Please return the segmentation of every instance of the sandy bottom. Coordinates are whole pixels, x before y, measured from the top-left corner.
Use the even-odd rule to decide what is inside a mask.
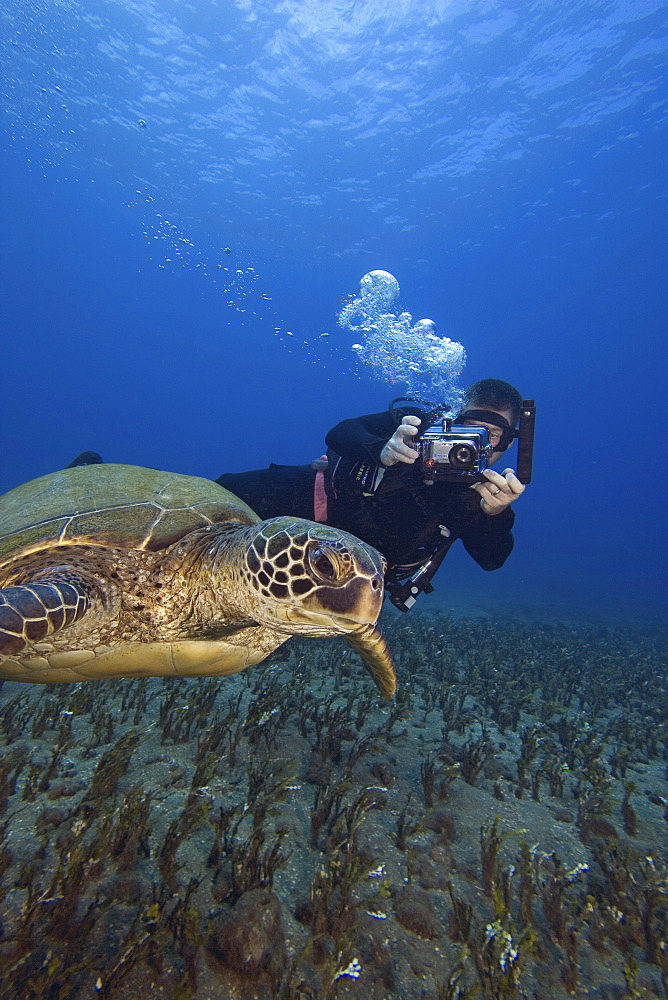
[[[607,998],[668,997],[667,818],[668,699],[666,633],[567,621],[414,612],[387,616],[386,629],[401,683],[396,701],[385,704],[345,641],[291,641],[263,664],[235,677],[203,681],[107,681],[45,689],[5,683],[0,690],[0,863],[1,881],[0,997],[59,1000],[95,997],[182,1000],[329,998],[460,1000],[522,997],[555,1000],[571,995]]]

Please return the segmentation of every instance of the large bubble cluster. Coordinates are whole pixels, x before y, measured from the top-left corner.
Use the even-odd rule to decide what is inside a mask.
[[[462,344],[436,334],[436,324],[430,319],[425,318],[414,322],[409,312],[398,312],[394,309],[400,290],[398,280],[386,270],[374,270],[364,275],[360,282],[360,293],[348,301],[339,314],[340,326],[362,336],[353,348],[362,364],[371,372],[372,376],[388,383],[401,386],[409,393],[449,402],[454,409],[461,402],[462,392],[457,383],[466,361],[466,353]]]

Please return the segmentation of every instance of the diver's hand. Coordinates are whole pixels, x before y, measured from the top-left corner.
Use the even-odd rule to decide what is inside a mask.
[[[393,466],[398,462],[413,464],[420,454],[415,449],[410,447],[406,442],[416,435],[421,421],[419,417],[410,414],[403,417],[402,423],[398,426],[393,435],[383,448],[380,455],[380,462],[387,467]]]
[[[525,486],[517,478],[513,469],[506,469],[500,474],[490,469],[486,469],[482,472],[487,481],[475,483],[471,487],[481,496],[480,505],[484,513],[491,516],[499,514],[517,499],[525,491]]]

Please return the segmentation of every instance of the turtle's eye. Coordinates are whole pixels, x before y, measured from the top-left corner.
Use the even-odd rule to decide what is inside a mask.
[[[316,575],[326,582],[331,582],[335,580],[337,576],[337,569],[335,564],[327,553],[318,547],[314,549],[310,552],[310,563]]]

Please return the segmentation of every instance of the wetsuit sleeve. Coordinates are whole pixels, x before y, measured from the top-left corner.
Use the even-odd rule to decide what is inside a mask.
[[[392,436],[396,428],[396,423],[388,412],[360,416],[341,421],[327,433],[325,440],[327,447],[344,458],[367,462],[380,463],[380,454],[384,446]]]
[[[514,512],[509,506],[505,511],[495,516],[482,515],[460,535],[466,550],[482,569],[490,571],[500,568],[511,553],[514,545],[512,530],[515,518]]]

